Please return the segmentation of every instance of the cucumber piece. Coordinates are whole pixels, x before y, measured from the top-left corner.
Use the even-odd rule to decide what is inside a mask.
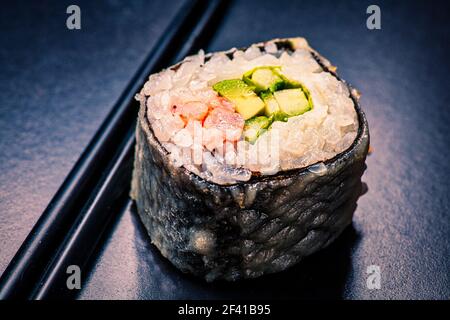
[[[311,106],[305,94],[301,88],[294,89],[288,89],[277,91],[273,94],[280,107],[281,111],[289,116],[293,116],[300,115],[310,110]]]
[[[276,67],[258,67],[245,73],[243,77],[243,80],[250,85],[255,87],[255,91],[260,92],[265,91],[269,91],[273,92],[280,89],[284,88],[285,83],[283,79],[275,72]]]
[[[266,116],[270,117],[275,121],[287,121],[288,115],[281,111],[280,107],[277,101],[271,92],[262,92],[261,97],[265,103],[265,107],[264,112]]]
[[[251,143],[254,143],[259,136],[266,131],[266,130],[270,125],[271,123],[271,119],[267,117],[263,116],[257,116],[246,121],[244,126],[244,130],[243,132],[245,140]]]

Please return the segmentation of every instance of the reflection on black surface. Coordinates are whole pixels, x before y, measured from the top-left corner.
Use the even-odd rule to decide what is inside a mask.
[[[226,49],[276,37],[299,35],[307,37],[311,44],[338,66],[342,77],[352,83],[363,93],[361,103],[368,118],[371,132],[371,143],[375,148],[374,154],[367,159],[368,168],[363,178],[370,186],[370,193],[360,198],[351,227],[327,249],[317,253],[289,271],[251,281],[242,281],[234,284],[205,282],[180,273],[151,246],[145,232],[138,219],[128,208],[123,213],[111,238],[104,244],[91,278],[80,295],[84,299],[115,299],[134,298],[139,299],[263,297],[315,298],[378,299],[448,299],[450,292],[449,268],[450,236],[449,211],[450,151],[448,144],[450,115],[447,65],[449,52],[448,1],[435,1],[431,7],[426,1],[379,1],[383,17],[382,31],[368,31],[365,25],[368,1],[302,1],[300,6],[296,1],[234,1],[222,24],[207,51]],[[381,290],[368,291],[365,285],[366,267],[372,264],[380,265],[384,276]],[[278,24],[259,23],[272,20],[276,15]],[[414,32],[411,32],[411,17],[415,17]]]
[[[132,218],[135,229],[136,240],[139,244],[137,256],[141,258],[145,257],[145,261],[139,264],[137,270],[139,297],[143,299],[232,299],[241,298],[245,299],[258,298],[284,299],[288,298],[315,299],[341,299],[350,266],[350,258],[351,250],[359,238],[353,226],[349,226],[338,239],[327,248],[307,258],[303,262],[288,270],[277,274],[267,275],[257,279],[239,281],[234,283],[222,281],[210,283],[196,277],[182,273],[160,254],[157,248],[150,244],[150,239],[135,210],[132,205]]]

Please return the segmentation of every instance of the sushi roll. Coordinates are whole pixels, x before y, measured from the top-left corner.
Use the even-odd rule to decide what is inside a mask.
[[[131,197],[135,200],[137,211],[153,243],[168,260],[179,269],[211,281],[221,279],[232,281],[282,271],[334,241],[351,222],[358,198],[361,194],[361,181],[369,144],[369,130],[365,116],[358,103],[359,93],[337,76],[335,68],[302,38],[288,38],[255,44],[245,49],[235,49],[205,55],[203,51],[151,76],[137,96],[140,106],[136,131],[136,145]]]

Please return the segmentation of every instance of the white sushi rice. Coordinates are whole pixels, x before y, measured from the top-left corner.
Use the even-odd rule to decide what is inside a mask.
[[[357,114],[347,86],[321,67],[313,57],[305,40],[300,38],[301,45],[291,55],[284,51],[281,56],[274,41],[267,43],[263,53],[255,44],[244,51],[236,50],[231,59],[223,52],[215,53],[206,61],[202,50],[196,56],[187,57],[176,70],[168,69],[151,76],[138,96],[141,103],[147,103],[147,115],[155,135],[169,153],[168,160],[177,166],[183,166],[190,171],[209,181],[221,184],[229,184],[249,180],[253,173],[269,175],[282,171],[303,167],[329,159],[349,148],[356,137],[358,128]],[[253,145],[241,138],[237,141],[224,141],[218,130],[202,127],[201,121],[193,121],[188,125],[173,113],[173,104],[197,101],[207,102],[218,96],[211,86],[222,80],[240,78],[245,72],[259,66],[281,66],[281,72],[288,78],[302,83],[310,92],[313,103],[313,109],[301,115],[289,118],[287,122],[275,121],[270,129],[259,137]]]

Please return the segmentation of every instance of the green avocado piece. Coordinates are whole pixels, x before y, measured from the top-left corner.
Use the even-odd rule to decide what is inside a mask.
[[[272,92],[283,88],[285,84],[283,78],[279,76],[275,70],[278,67],[258,67],[245,73],[243,77],[243,80],[250,85],[255,87],[256,92],[266,91],[268,90]]]
[[[280,107],[277,101],[274,96],[271,92],[264,92],[260,94],[265,104],[265,107],[264,112],[266,116],[271,117],[275,121],[287,121],[288,115],[281,111]]]
[[[238,113],[246,120],[251,118],[261,113],[264,109],[265,105],[261,98],[257,96],[250,86],[246,84],[243,80],[239,79],[230,79],[221,81],[213,85],[213,89],[217,92],[222,96],[228,99],[235,104],[235,108]]]
[[[304,87],[298,82],[294,80],[292,80],[288,78],[282,73],[280,68],[274,68],[273,71],[276,75],[282,79],[284,85],[283,86],[283,87],[279,89],[287,89],[300,88],[304,89]]]
[[[271,119],[267,117],[263,116],[258,116],[245,121],[244,130],[243,132],[245,140],[251,143],[254,143],[259,136],[269,127],[271,123]]]
[[[300,115],[310,110],[311,106],[305,94],[301,88],[294,89],[288,89],[277,91],[273,94],[280,107],[281,111],[289,116],[293,116]]]

